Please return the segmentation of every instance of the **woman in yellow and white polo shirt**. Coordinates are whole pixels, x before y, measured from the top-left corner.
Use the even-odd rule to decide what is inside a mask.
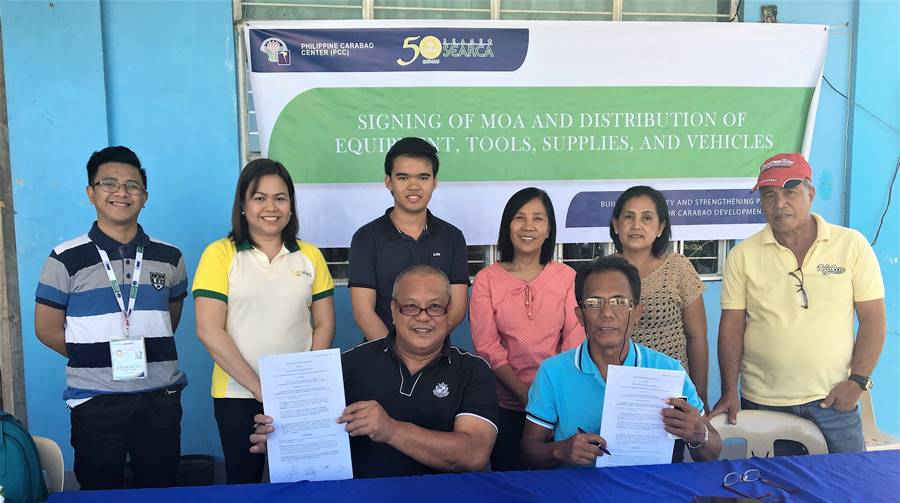
[[[300,222],[295,214],[295,189],[289,174],[282,164],[268,159],[260,159],[249,162],[239,177],[232,210],[232,230],[229,236],[210,244],[202,255],[193,282],[198,336],[215,361],[212,379],[212,396],[225,461],[228,484],[261,482],[264,456],[249,453],[249,435],[253,426],[253,415],[262,412],[260,381],[258,375],[258,358],[263,355],[288,353],[329,348],[334,335],[333,281],[321,251],[312,244],[296,239]]]

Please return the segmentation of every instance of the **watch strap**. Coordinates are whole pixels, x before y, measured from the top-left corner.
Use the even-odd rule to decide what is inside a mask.
[[[852,381],[856,383],[860,386],[863,391],[867,391],[871,389],[873,385],[873,383],[870,377],[857,374],[849,374],[848,380]]]

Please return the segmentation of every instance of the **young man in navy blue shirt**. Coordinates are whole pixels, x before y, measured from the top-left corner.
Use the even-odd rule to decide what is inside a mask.
[[[396,142],[386,154],[384,184],[393,196],[394,205],[381,216],[361,227],[353,236],[350,250],[349,285],[354,319],[368,341],[386,337],[391,327],[391,289],[395,278],[402,271],[413,265],[426,264],[441,270],[448,276],[451,284],[451,299],[448,312],[451,332],[464,318],[466,313],[467,293],[469,282],[466,244],[463,234],[454,226],[434,216],[427,208],[437,184],[439,161],[435,147],[421,138],[407,137]]]

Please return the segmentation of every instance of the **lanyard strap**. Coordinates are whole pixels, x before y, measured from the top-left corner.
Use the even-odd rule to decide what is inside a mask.
[[[111,263],[107,253],[95,244],[95,246],[102,261],[112,289],[119,307],[124,319],[125,336],[129,337],[129,318],[135,307],[139,284],[142,266],[142,262],[144,249],[142,245],[137,246],[127,309],[122,297],[122,293],[118,282],[112,269]]]

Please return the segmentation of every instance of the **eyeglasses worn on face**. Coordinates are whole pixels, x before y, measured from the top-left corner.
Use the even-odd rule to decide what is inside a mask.
[[[801,307],[804,309],[808,309],[809,307],[808,295],[804,287],[804,278],[802,269],[799,266],[797,269],[788,273],[791,277],[798,281],[798,285],[794,285],[798,288],[797,292],[801,295]]]
[[[124,182],[120,182],[115,179],[110,178],[101,180],[94,183],[93,186],[98,187],[104,191],[110,193],[114,193],[118,192],[119,188],[124,185],[126,192],[131,195],[140,195],[144,194],[146,190],[143,186],[136,182],[131,180]]]
[[[609,305],[610,308],[615,311],[623,311],[630,310],[634,304],[632,300],[626,297],[613,297],[608,299],[601,297],[590,297],[583,300],[580,307],[584,310],[601,310],[605,305]]]
[[[395,302],[397,302],[398,310],[402,315],[410,317],[418,317],[423,311],[431,318],[441,317],[447,314],[447,306],[436,304],[431,304],[423,308],[413,304],[400,304],[394,299]]]

